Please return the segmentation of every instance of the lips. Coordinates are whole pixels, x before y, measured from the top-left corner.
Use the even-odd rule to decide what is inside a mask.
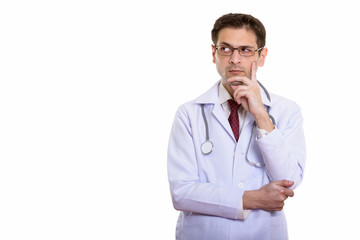
[[[228,71],[230,75],[237,76],[243,76],[247,75],[245,73],[245,71],[237,69],[233,69]]]
[[[234,73],[240,73],[244,71],[239,70],[229,70],[229,72]]]
[[[232,73],[236,74],[245,72],[244,69],[236,67],[237,68],[230,68],[227,70],[231,73]]]

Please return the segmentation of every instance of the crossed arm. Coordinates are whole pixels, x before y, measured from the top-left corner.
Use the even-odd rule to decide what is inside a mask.
[[[254,117],[259,129],[263,129],[269,132],[275,129],[262,103],[260,92],[260,88],[257,83],[256,74],[256,62],[253,62],[251,69],[251,74],[250,78],[246,77],[236,77],[228,79],[227,81],[231,86],[232,94],[235,100],[244,107],[246,111],[250,112]],[[282,210],[285,200],[289,197],[294,197],[294,192],[289,188],[294,185],[294,181],[285,180],[281,180],[270,183],[255,191],[245,191],[243,197],[243,209],[262,209],[268,211],[277,211]]]
[[[279,211],[283,208],[285,200],[289,197],[295,196],[293,190],[289,189],[294,183],[293,181],[283,180],[278,181],[272,182],[264,186],[257,190],[251,191],[245,191],[243,195],[243,209],[248,210],[258,209],[262,209],[268,211]]]
[[[187,112],[184,108],[180,108],[173,126],[172,134],[170,138],[168,156],[168,169],[170,186],[174,207],[178,210],[218,216],[233,219],[242,219],[239,208],[242,207],[243,210],[262,209],[266,211],[279,211],[283,208],[285,200],[294,195],[293,189],[300,183],[302,178],[303,156],[300,152],[305,150],[297,140],[296,143],[282,135],[277,128],[267,136],[257,142],[260,149],[264,150],[263,156],[266,167],[266,172],[271,182],[252,191],[243,190],[236,186],[224,185],[201,182],[198,177],[198,164],[196,160],[195,152],[189,150],[194,146],[193,138],[189,133],[191,128],[188,122]],[[301,138],[301,129],[298,134],[292,131],[291,137],[296,139]],[[294,150],[293,146],[298,146]],[[273,161],[274,157],[278,161]]]
[[[219,185],[208,183],[201,183],[197,177],[198,167],[196,160],[195,152],[188,150],[194,147],[193,139],[190,133],[191,129],[189,122],[188,110],[185,108],[181,108],[174,123],[169,145],[168,165],[169,179],[174,206],[177,210],[194,212],[234,219],[240,219],[238,213],[240,203],[244,210],[249,209],[262,209],[266,211],[279,211],[283,208],[285,200],[294,195],[293,189],[301,182],[302,176],[303,166],[305,162],[305,148],[303,142],[303,135],[301,127],[302,120],[300,110],[294,105],[289,105],[291,112],[291,119],[286,120],[286,124],[279,124],[280,129],[276,129],[268,117],[267,113],[259,101],[259,90],[257,87],[255,76],[251,79],[241,79],[246,85],[241,87],[234,94],[234,99],[241,102],[245,109],[253,115],[259,128],[260,128],[272,133],[257,142],[266,166],[266,172],[271,182],[256,190],[250,191],[244,191],[234,186]],[[241,196],[242,204],[239,200]]]

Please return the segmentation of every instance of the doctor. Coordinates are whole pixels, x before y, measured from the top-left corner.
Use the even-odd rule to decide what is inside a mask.
[[[268,93],[256,79],[257,68],[264,65],[268,51],[265,47],[266,32],[262,23],[251,15],[239,14],[228,14],[221,17],[215,22],[212,32],[212,56],[221,80],[213,85],[210,89],[199,97],[179,107],[173,124],[168,147],[168,175],[173,205],[180,213],[176,230],[176,239],[187,240],[223,240],[242,239],[265,240],[269,239],[280,240],[288,238],[286,220],[282,209],[287,198],[294,195],[293,191],[302,181],[305,162],[305,145],[302,127],[302,117],[300,109],[297,104],[282,97]]]

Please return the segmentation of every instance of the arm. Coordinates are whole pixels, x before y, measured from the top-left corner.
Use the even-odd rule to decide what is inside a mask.
[[[275,127],[272,123],[266,111],[261,99],[260,90],[256,80],[256,63],[252,64],[251,79],[244,77],[235,77],[227,80],[231,83],[237,81],[241,81],[245,84],[236,87],[234,91],[234,99],[253,115],[259,129],[263,129],[270,133],[266,137],[256,140],[263,157],[267,173],[271,181],[278,181],[284,179],[294,181],[294,184],[290,187],[293,189],[297,187],[302,180],[306,153],[304,136],[302,128],[302,117],[300,109],[296,104],[288,102],[281,102],[280,105],[286,104],[286,106],[280,106],[281,110],[277,114],[280,119]]]
[[[301,183],[303,176],[303,171],[305,164],[306,152],[304,134],[302,128],[302,123],[303,121],[300,109],[296,104],[292,104],[286,107],[289,109],[286,117],[280,121],[276,128],[265,137],[261,139],[256,140],[263,157],[267,173],[271,181],[278,181],[284,179],[293,181],[295,183],[290,187],[294,189]]]
[[[222,185],[211,183],[201,182],[199,177],[196,153],[194,146],[194,142],[192,130],[189,118],[183,106],[178,111],[175,118],[170,136],[168,150],[168,176],[174,208],[178,210],[216,216],[233,219],[237,219],[239,208],[242,204],[242,198],[244,191],[236,186]]]

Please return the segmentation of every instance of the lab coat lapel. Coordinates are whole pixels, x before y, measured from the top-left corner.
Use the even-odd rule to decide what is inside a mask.
[[[226,131],[230,134],[229,135],[233,137],[234,135],[233,133],[230,125],[228,119],[227,119],[225,114],[224,111],[219,103],[219,101],[214,107],[212,112],[213,114]]]
[[[212,104],[213,106],[212,110],[212,114],[230,135],[233,136],[233,134],[229,123],[228,120],[225,115],[224,111],[221,106],[219,102],[218,88],[220,83],[220,81],[218,81],[215,85],[202,95],[195,100],[195,103],[202,104]]]

